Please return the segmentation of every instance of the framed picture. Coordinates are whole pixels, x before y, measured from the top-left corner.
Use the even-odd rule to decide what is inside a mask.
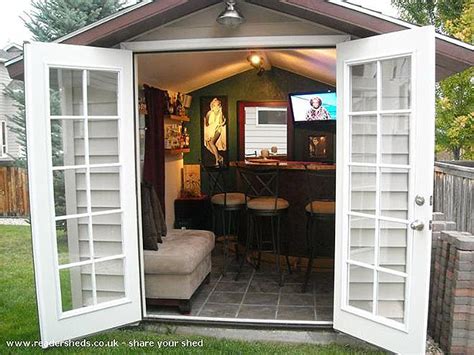
[[[308,134],[307,145],[307,160],[312,161],[331,161],[334,159],[333,154],[333,133],[314,133],[309,135]]]
[[[228,160],[228,103],[227,96],[202,96],[200,100],[201,128],[201,135],[202,139],[201,148],[201,157],[202,163],[206,166],[228,166]]]

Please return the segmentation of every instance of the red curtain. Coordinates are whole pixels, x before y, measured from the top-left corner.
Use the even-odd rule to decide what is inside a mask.
[[[145,85],[144,84],[145,100],[147,109],[145,139],[145,153],[144,158],[143,181],[152,185],[155,189],[161,204],[163,211],[165,210],[165,170],[164,133],[164,117],[166,112],[167,106],[165,91]]]

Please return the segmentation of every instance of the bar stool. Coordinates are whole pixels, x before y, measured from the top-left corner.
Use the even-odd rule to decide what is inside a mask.
[[[279,197],[278,193],[279,185],[279,175],[278,162],[275,165],[262,167],[239,167],[239,174],[247,186],[246,191],[247,203],[246,207],[247,217],[247,236],[244,256],[241,260],[235,282],[239,278],[243,265],[252,246],[255,238],[257,242],[258,260],[255,269],[260,268],[261,256],[264,242],[261,223],[266,219],[270,220],[271,241],[264,241],[271,244],[272,248],[271,250],[276,257],[276,266],[279,277],[279,285],[283,286],[283,276],[280,265],[280,251],[281,247],[280,226],[281,218],[286,215],[289,207],[288,201]],[[289,273],[291,273],[291,268],[288,253],[286,253],[286,259]]]
[[[306,239],[309,259],[305,276],[305,280],[301,291],[305,294],[311,273],[313,261],[315,257],[315,240],[314,227],[318,227],[321,222],[334,221],[335,215],[335,202],[333,198],[315,198],[318,185],[315,183],[314,178],[319,177],[327,177],[327,175],[318,170],[310,168],[308,164],[305,164],[305,173],[307,181],[306,185],[307,185],[309,200],[305,208],[307,218],[306,227]]]
[[[237,249],[240,222],[240,212],[244,210],[246,203],[246,197],[244,193],[228,191],[224,174],[230,170],[226,167],[222,166],[207,166],[201,165],[203,169],[207,174],[210,187],[210,191],[212,211],[212,229],[215,234],[218,235],[216,226],[217,218],[221,217],[222,227],[222,234],[224,253],[224,264],[222,274],[226,276],[228,252],[228,243],[233,231],[237,239],[236,246],[236,256],[238,261],[238,247]]]

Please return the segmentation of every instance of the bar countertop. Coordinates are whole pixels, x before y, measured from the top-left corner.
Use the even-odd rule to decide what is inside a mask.
[[[257,167],[270,166],[274,165],[278,162],[279,169],[286,170],[305,170],[305,165],[307,165],[309,169],[313,170],[332,171],[336,171],[336,165],[332,164],[317,162],[290,161],[284,161],[273,159],[257,159],[248,159],[244,161],[234,161],[230,162],[230,166],[235,167],[250,167],[254,166]]]

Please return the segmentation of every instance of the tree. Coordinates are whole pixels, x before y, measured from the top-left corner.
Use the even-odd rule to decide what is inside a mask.
[[[57,39],[80,28],[112,14],[120,9],[125,4],[123,0],[39,0],[31,2],[33,9],[30,14],[26,14],[26,18],[22,19],[27,27],[33,35],[33,39],[38,41],[49,42]],[[26,167],[26,126],[25,111],[24,88],[21,84],[15,91],[5,86],[3,93],[14,100],[17,111],[14,115],[7,117],[10,124],[10,130],[17,134],[17,140],[21,148],[20,155],[15,164],[21,167]],[[56,150],[61,148],[56,147]]]
[[[462,72],[454,75],[439,82],[436,89],[436,152],[447,151],[451,152],[455,160],[464,159],[474,159],[474,69],[470,68]],[[474,0],[392,0],[392,4],[398,8],[403,19],[421,25],[434,25],[438,32],[455,37],[460,40],[473,44],[474,40]]]
[[[125,3],[121,0],[41,0],[32,2],[33,11],[23,20],[28,29],[32,32],[34,40],[46,42],[53,41],[65,35],[118,11]],[[8,117],[11,131],[17,133],[17,140],[21,148],[20,155],[14,163],[18,166],[26,168],[26,123],[24,89],[23,84],[14,90],[8,87],[4,87],[4,93],[14,100],[17,111],[14,115]],[[64,178],[63,174],[56,174],[53,180],[56,211],[60,214],[65,214],[65,204]],[[51,129],[52,155],[53,163],[61,159],[62,145],[62,127],[57,123],[51,122]],[[56,91],[50,93],[52,115],[59,113],[59,96]]]
[[[33,35],[33,39],[38,41],[47,42],[53,41],[76,30],[116,12],[124,5],[124,0],[37,0],[32,2],[33,10],[23,21]]]

